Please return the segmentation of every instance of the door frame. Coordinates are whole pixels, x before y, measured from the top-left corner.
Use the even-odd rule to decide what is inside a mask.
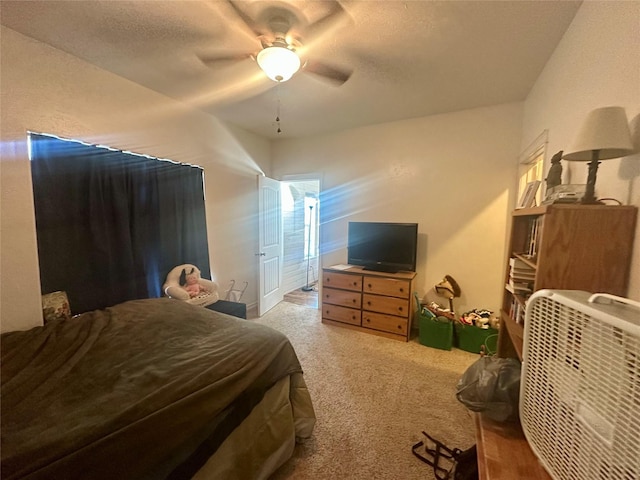
[[[322,267],[322,246],[321,242],[322,234],[321,230],[322,220],[321,221],[322,213],[323,179],[323,175],[320,173],[309,173],[305,174],[295,174],[283,175],[280,179],[281,182],[292,182],[317,181],[318,183],[318,197],[316,215],[316,232],[318,245],[317,252],[318,250],[317,261],[317,273],[316,271],[317,279],[319,280]],[[287,282],[283,278],[283,284]]]

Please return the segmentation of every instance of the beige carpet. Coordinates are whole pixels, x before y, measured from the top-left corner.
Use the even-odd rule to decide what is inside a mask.
[[[254,321],[268,325],[286,334],[292,343],[301,362],[316,412],[317,422],[313,437],[303,445],[298,445],[293,457],[274,474],[271,480],[294,479],[375,479],[422,480],[435,478],[430,468],[412,455],[411,446],[422,438],[422,429],[451,447],[467,448],[475,443],[473,421],[468,411],[455,399],[455,385],[466,368],[476,359],[477,355],[459,350],[445,351],[422,346],[416,339],[407,343],[322,324],[319,310],[286,302],[282,302],[264,316]]]

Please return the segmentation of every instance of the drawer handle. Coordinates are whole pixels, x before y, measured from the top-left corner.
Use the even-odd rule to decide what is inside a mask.
[[[328,294],[326,294],[325,297],[325,298],[329,299],[327,298],[330,298],[330,295]]]
[[[368,318],[366,318],[366,322],[369,323],[370,321],[370,319]]]
[[[325,281],[325,282],[329,283],[330,282],[330,278],[326,278]]]
[[[370,289],[372,288],[372,284],[369,283],[368,286],[369,290]]]
[[[403,290],[405,289],[401,288],[398,290],[402,293],[405,291]]]
[[[330,311],[328,310],[327,309],[325,313],[328,315]]]
[[[398,307],[398,309],[401,313],[403,311],[403,307]]]
[[[367,305],[371,306],[371,302],[369,301],[368,300]]]
[[[356,303],[356,299],[355,298],[351,300],[353,301],[351,302]]]
[[[402,326],[401,325],[397,325],[397,328],[401,330],[402,328]]]
[[[357,282],[354,281],[353,284],[353,286],[358,286]]]
[[[356,318],[354,314],[352,317],[352,320],[356,320]]]

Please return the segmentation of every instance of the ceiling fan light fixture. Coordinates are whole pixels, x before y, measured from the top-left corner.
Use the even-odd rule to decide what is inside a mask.
[[[280,46],[271,46],[265,48],[258,53],[256,60],[260,67],[271,80],[278,82],[283,82],[289,80],[299,69],[301,65],[300,59],[294,51],[288,48]]]

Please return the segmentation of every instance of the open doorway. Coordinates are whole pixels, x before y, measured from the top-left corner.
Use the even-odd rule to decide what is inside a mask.
[[[283,268],[282,289],[285,293],[285,300],[318,308],[317,287],[319,275],[319,240],[320,180],[315,177],[298,177],[285,179],[281,182],[283,239]]]

